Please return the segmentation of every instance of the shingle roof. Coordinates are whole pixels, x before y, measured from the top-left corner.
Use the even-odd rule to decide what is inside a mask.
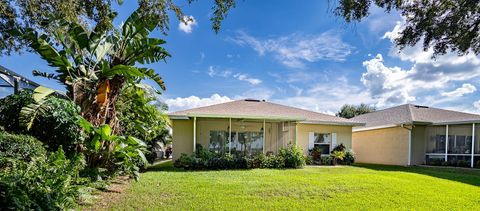
[[[454,123],[480,122],[480,115],[441,109],[409,104],[406,104],[366,114],[360,115],[351,119],[352,120],[366,123],[366,125],[362,127],[356,127],[355,129],[378,127],[392,125],[407,124],[420,123],[431,124]]]
[[[226,118],[230,117],[235,118],[272,119],[285,120],[316,123],[323,124],[355,125],[363,125],[363,123],[358,122],[339,117],[287,106],[263,101],[248,99],[240,100],[208,106],[169,113],[170,118],[187,117],[191,117],[195,116],[200,117],[224,117]]]

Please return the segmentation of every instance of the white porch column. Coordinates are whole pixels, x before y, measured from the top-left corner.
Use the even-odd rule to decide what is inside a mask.
[[[472,126],[472,140],[471,145],[472,143],[471,152],[471,168],[475,167],[474,166],[474,157],[475,151],[474,153],[475,147],[475,123],[473,123]]]
[[[408,166],[412,165],[411,164],[411,153],[412,147],[411,149],[412,143],[412,131],[410,130],[408,130],[408,137],[409,135],[408,140]]]
[[[193,151],[195,154],[196,148],[196,117],[194,117],[193,126]]]
[[[445,139],[446,144],[444,145],[446,145],[445,154],[445,161],[448,161],[448,152],[449,136],[449,132],[448,134],[449,130],[449,126],[447,123],[446,128],[446,141]]]
[[[266,129],[265,118],[263,121],[263,152],[265,155],[266,151]]]
[[[231,118],[229,118],[229,138],[228,136],[229,144],[229,152],[231,155],[231,149],[232,145],[231,134],[232,126],[231,122]]]

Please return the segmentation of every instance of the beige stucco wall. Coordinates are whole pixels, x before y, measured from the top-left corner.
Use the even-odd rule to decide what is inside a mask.
[[[172,141],[173,155],[172,155],[174,160],[178,159],[182,153],[189,154],[191,154],[193,150],[193,120],[172,120]]]
[[[348,149],[352,148],[352,126],[323,125],[313,124],[297,124],[296,135],[297,145],[301,147],[306,155],[308,154],[309,132],[322,133],[337,133],[337,145],[343,143]]]
[[[412,149],[411,156],[411,165],[421,165],[425,163],[426,134],[425,132],[426,126],[423,126],[417,125],[413,127],[412,132],[412,136],[411,151]]]
[[[408,152],[409,130],[401,127],[395,127],[391,128],[388,128],[364,131],[353,132],[352,137],[352,142],[353,150],[356,155],[356,162],[363,163],[371,163],[395,165],[408,165]]]

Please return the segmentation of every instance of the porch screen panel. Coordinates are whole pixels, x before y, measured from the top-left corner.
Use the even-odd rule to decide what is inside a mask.
[[[449,125],[449,134],[448,153],[451,154],[471,155],[472,143],[472,125]]]
[[[446,145],[445,147],[446,141],[446,126],[430,126],[426,128],[427,140],[427,144],[426,153],[438,153],[445,154],[446,152]]]
[[[480,123],[477,123],[475,126],[475,144],[474,153],[477,155],[475,156],[480,156]]]
[[[228,136],[228,132],[226,131],[210,131],[210,139],[208,147],[209,151],[213,151],[214,152],[223,154],[229,150],[228,147],[229,147]]]

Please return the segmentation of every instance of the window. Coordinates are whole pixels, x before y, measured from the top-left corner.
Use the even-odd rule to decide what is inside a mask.
[[[210,131],[210,141],[208,147],[209,150],[214,152],[223,154],[231,152],[233,154],[244,156],[248,156],[263,153],[263,132],[255,132],[249,131],[243,132],[239,132],[231,131],[231,137],[232,143],[229,143],[228,137],[229,131]]]
[[[208,148],[209,150],[217,153],[225,153],[225,150],[228,150],[228,132],[224,131],[210,131],[210,140]]]
[[[314,147],[319,147],[321,150],[322,155],[329,155],[330,153],[331,148],[332,138],[331,134],[323,133],[314,133]]]
[[[234,154],[242,155],[243,156],[249,156],[263,153],[263,133],[261,132],[257,132],[248,131],[244,132],[236,132],[236,139],[233,139],[232,147],[231,152]],[[233,131],[232,134],[234,133]]]

